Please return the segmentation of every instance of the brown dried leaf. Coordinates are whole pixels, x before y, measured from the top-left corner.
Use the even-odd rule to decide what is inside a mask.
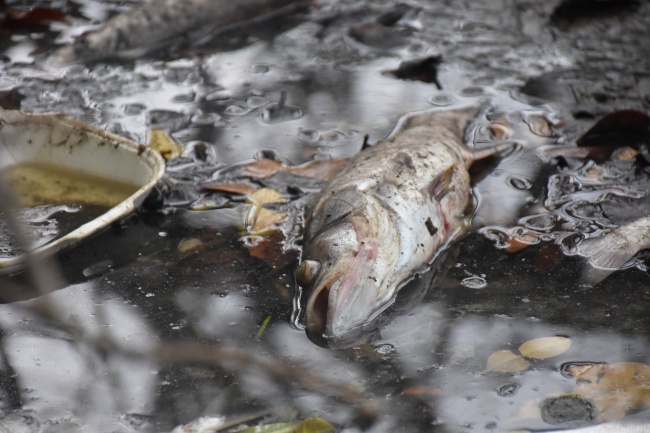
[[[571,339],[564,337],[559,337],[556,336],[552,337],[546,337],[528,340],[519,347],[519,352],[525,357],[535,359],[545,359],[560,355],[568,350],[571,345]]]
[[[266,159],[258,161],[245,167],[243,170],[244,175],[259,179],[264,179],[272,176],[279,172],[286,172],[302,177],[324,180],[326,181],[343,168],[347,161],[346,159],[338,158],[322,160],[309,162],[298,166],[287,166],[278,161]]]
[[[504,140],[508,139],[512,137],[514,133],[512,129],[508,124],[507,120],[504,118],[500,118],[488,126],[493,138],[497,140]]]
[[[576,370],[576,378],[585,382],[574,388],[574,393],[581,396],[594,404],[598,410],[599,421],[607,421],[622,418],[629,411],[650,407],[650,366],[641,363],[629,362],[622,362],[614,364],[595,364],[581,371]]]
[[[243,174],[255,178],[260,179],[264,179],[272,176],[282,169],[283,166],[281,162],[275,160],[267,159],[262,159],[246,166],[243,170]]]
[[[547,120],[542,117],[533,117],[529,119],[528,125],[532,133],[538,136],[543,137],[551,137],[552,132],[551,126]]]
[[[539,238],[537,234],[530,232],[514,235],[508,242],[508,246],[504,249],[509,252],[516,252],[524,249],[531,245],[538,244],[539,242]]]
[[[515,354],[511,351],[507,350],[500,350],[491,354],[487,361],[486,370],[494,372],[517,372],[525,370],[531,365],[524,357]]]
[[[10,29],[26,31],[31,30],[38,30],[43,27],[47,27],[50,22],[66,22],[66,14],[60,10],[46,7],[34,7],[28,10],[11,9],[7,10],[5,16],[0,22],[0,27]]]
[[[204,186],[203,189],[210,191],[221,192],[233,194],[248,195],[257,189],[257,186],[247,183],[239,182],[241,183],[228,183],[212,185]]]

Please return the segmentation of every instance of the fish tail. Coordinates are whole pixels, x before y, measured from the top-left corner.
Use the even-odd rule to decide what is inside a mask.
[[[505,142],[494,145],[486,147],[480,148],[465,148],[465,153],[464,158],[466,162],[467,167],[471,166],[475,161],[481,160],[495,155],[504,152],[511,151],[516,147],[516,143],[510,142]]]
[[[434,124],[443,125],[459,137],[463,137],[465,131],[472,120],[487,109],[489,105],[486,99],[479,102],[459,107],[454,109],[446,109],[436,108],[418,112],[407,114],[401,117],[397,125],[390,135],[391,137],[404,130],[420,126],[426,126]]]

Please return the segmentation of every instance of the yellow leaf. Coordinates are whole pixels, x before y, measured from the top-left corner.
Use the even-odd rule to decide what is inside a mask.
[[[178,245],[178,250],[180,253],[184,253],[194,249],[198,248],[202,245],[202,241],[200,239],[196,238],[186,238],[182,240],[181,240]]]
[[[149,143],[149,147],[162,155],[165,160],[168,160],[180,156],[183,150],[182,146],[166,132],[157,128],[153,127],[150,130]]]
[[[525,357],[535,359],[545,359],[560,355],[569,349],[571,345],[571,339],[564,337],[543,337],[545,338],[540,338],[529,340],[522,344],[519,348],[519,352]]]
[[[500,350],[491,354],[487,361],[487,365],[486,370],[496,372],[516,372],[525,370],[530,366],[529,362],[521,356],[515,354],[511,351],[507,350]]]
[[[250,235],[257,236],[267,236],[274,232],[282,221],[286,218],[288,214],[277,212],[263,208],[258,208],[259,210],[256,214],[252,227],[249,231]]]
[[[316,418],[308,418],[297,428],[296,433],[330,433],[334,431],[334,427],[330,424],[322,419]]]
[[[251,192],[247,198],[247,203],[255,205],[260,205],[280,203],[284,203],[286,200],[280,193],[275,190],[271,188],[261,188]]]
[[[240,433],[330,433],[334,432],[334,427],[330,424],[323,420],[318,418],[307,418],[306,420],[300,423],[294,422],[276,423],[249,427],[244,430],[240,431]]]

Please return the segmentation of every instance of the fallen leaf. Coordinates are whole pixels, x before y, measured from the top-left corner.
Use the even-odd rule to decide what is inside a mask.
[[[308,418],[302,423],[301,423],[295,433],[330,433],[334,431],[334,427],[327,422],[319,418]]]
[[[43,7],[34,7],[28,10],[9,9],[0,23],[0,27],[9,29],[25,31],[35,31],[39,30],[52,22],[66,22],[66,14],[58,9]]]
[[[486,370],[494,372],[515,372],[522,371],[528,368],[530,364],[524,357],[517,355],[511,351],[507,350],[500,350],[491,354],[487,361]]]
[[[641,363],[629,362],[622,362],[614,364],[595,364],[571,372],[581,383],[574,389],[574,393],[590,401],[597,408],[599,421],[608,421],[624,417],[628,411],[642,409],[650,407],[650,366]]]
[[[278,423],[256,426],[252,426],[238,432],[240,433],[329,433],[334,432],[334,427],[330,424],[323,420],[318,418],[308,418],[301,422],[290,422]]]
[[[275,190],[271,188],[261,188],[251,192],[246,200],[249,204],[261,206],[267,204],[272,204],[283,203],[287,201],[280,193]]]
[[[408,395],[421,397],[428,398],[441,397],[445,395],[442,390],[438,388],[429,386],[414,386],[405,389],[402,393],[402,395]]]
[[[202,241],[200,239],[196,238],[185,238],[180,241],[178,245],[178,250],[180,253],[184,253],[198,248],[202,245]]]
[[[150,130],[149,143],[149,147],[162,155],[165,160],[168,160],[180,156],[182,153],[183,149],[180,143],[179,143],[166,132],[153,126]]]
[[[419,59],[402,62],[397,70],[391,71],[394,76],[401,79],[415,80],[435,84],[438,89],[443,89],[437,77],[438,68],[443,59],[439,56],[435,55]]]
[[[546,337],[529,340],[523,343],[519,348],[519,352],[525,357],[535,359],[545,359],[560,355],[569,349],[571,345],[571,341],[568,337]]]
[[[253,236],[267,236],[276,231],[279,225],[288,215],[287,213],[276,212],[265,208],[259,208],[259,210],[254,218],[254,221],[248,233]]]
[[[627,146],[622,148],[615,151],[612,156],[616,159],[620,161],[627,161],[632,160],[636,158],[638,154],[638,151],[633,148]]]
[[[539,237],[537,234],[530,232],[525,233],[521,233],[514,236],[509,239],[508,246],[504,249],[509,252],[516,252],[526,248],[531,245],[539,244]]]
[[[268,159],[262,159],[246,166],[243,170],[243,173],[248,176],[259,179],[265,179],[272,176],[278,172],[282,170],[283,164],[279,161]]]
[[[489,125],[489,129],[491,133],[493,138],[497,140],[504,140],[508,139],[512,137],[514,133],[512,129],[508,124],[507,119],[501,118]]]
[[[295,422],[286,422],[284,423],[278,423],[263,425],[256,426],[252,426],[240,431],[239,433],[296,433],[298,427],[302,424]]]
[[[248,183],[239,182],[241,183],[228,183],[204,186],[203,189],[209,191],[221,192],[233,194],[248,195],[255,191],[258,187]]]
[[[265,179],[274,175],[279,172],[286,172],[301,177],[324,180],[327,181],[343,167],[348,161],[342,158],[333,158],[309,162],[298,166],[287,166],[276,160],[264,159],[256,162],[245,167],[243,170],[244,175],[259,179]]]
[[[531,132],[536,135],[542,137],[550,137],[552,133],[551,126],[547,120],[539,116],[536,116],[529,118],[528,123]]]

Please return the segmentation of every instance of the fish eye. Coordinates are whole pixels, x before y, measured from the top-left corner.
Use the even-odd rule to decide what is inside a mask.
[[[297,283],[302,286],[305,286],[311,283],[319,273],[321,266],[320,262],[313,260],[304,260],[299,266],[296,270],[295,275]]]

